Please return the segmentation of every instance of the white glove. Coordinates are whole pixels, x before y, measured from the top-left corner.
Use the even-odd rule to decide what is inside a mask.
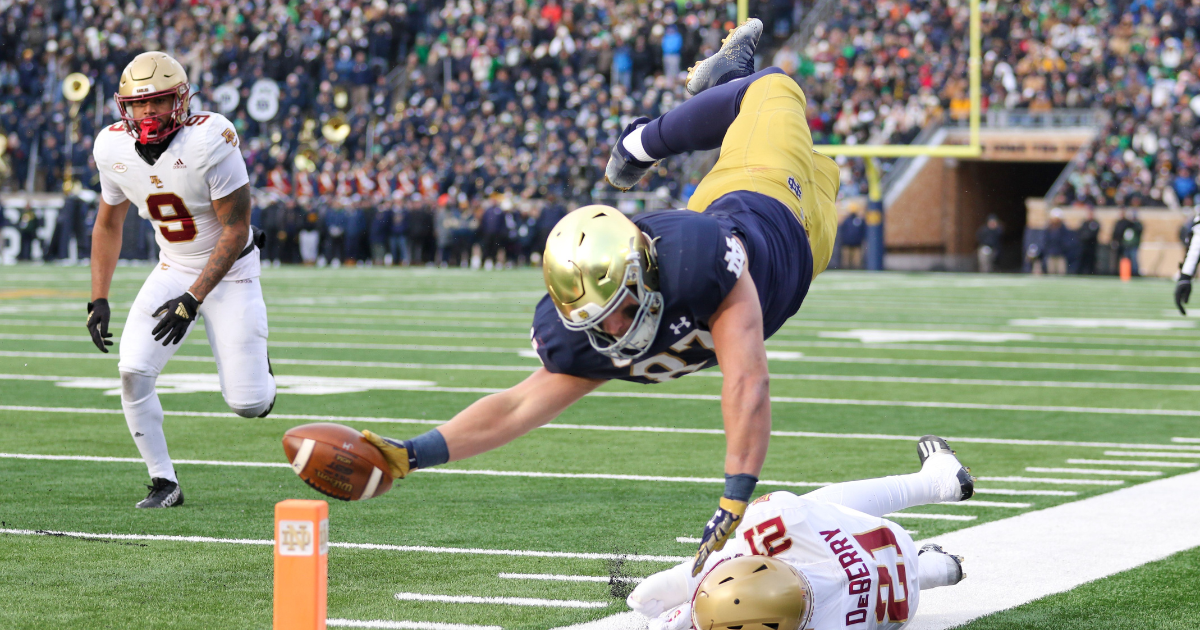
[[[648,630],[693,630],[690,603],[686,603],[650,620]]]
[[[688,587],[689,565],[683,564],[668,570],[657,573],[648,577],[634,589],[627,599],[627,603],[631,609],[649,618],[655,618],[685,602],[689,602],[691,597]]]

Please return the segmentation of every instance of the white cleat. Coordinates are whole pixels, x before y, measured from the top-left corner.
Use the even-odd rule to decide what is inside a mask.
[[[954,452],[943,438],[933,435],[926,435],[918,440],[918,456],[923,471],[928,470],[933,474],[935,487],[944,501],[960,501],[972,498],[974,491],[974,479],[970,473],[970,469],[959,462]]]

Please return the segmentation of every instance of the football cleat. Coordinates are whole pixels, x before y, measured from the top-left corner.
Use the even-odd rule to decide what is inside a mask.
[[[946,553],[940,545],[933,543],[928,543],[919,549],[918,556],[923,556],[927,553],[936,554],[943,556],[953,563],[953,568],[948,573],[948,585],[953,585],[958,583],[967,577],[961,565],[966,560],[961,556]],[[922,558],[922,563],[929,560],[932,558]]]
[[[705,90],[754,73],[754,52],[763,30],[763,23],[756,18],[751,18],[729,32],[728,36],[722,40],[722,46],[717,53],[689,68],[685,85],[688,92],[696,96]]]
[[[365,439],[377,448],[382,454],[388,463],[393,479],[402,479],[412,471],[416,470],[415,459],[409,449],[406,441],[397,440],[382,437],[368,430],[363,430],[362,433]]]
[[[636,129],[649,123],[651,119],[642,116],[629,124],[624,130],[612,149],[610,158],[605,169],[605,181],[611,185],[623,191],[627,191],[634,187],[657,162],[646,162],[638,160],[626,150],[623,143],[625,138]]]
[[[956,457],[955,453],[944,439],[934,435],[926,435],[919,439],[917,448],[919,460],[923,471],[928,467],[935,473],[934,482],[940,496],[946,501],[961,501],[973,497],[975,479],[971,476],[969,468],[961,464]],[[948,481],[951,474],[955,477],[953,482]]]
[[[268,416],[272,411],[277,398],[277,394],[273,398],[268,408],[262,414],[257,417],[264,418]],[[269,374],[273,377],[274,375],[273,368],[270,361],[269,355],[267,359],[268,363],[268,370]]]
[[[146,498],[136,504],[136,508],[164,508],[181,506],[184,502],[184,497],[178,483],[164,478],[152,478],[152,485],[147,486],[149,492]]]

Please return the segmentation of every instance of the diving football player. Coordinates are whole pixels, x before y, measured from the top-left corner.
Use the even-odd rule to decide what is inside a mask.
[[[439,428],[405,442],[362,433],[388,457],[394,476],[489,451],[551,421],[569,406],[610,379],[656,384],[719,364],[724,375],[721,405],[727,442],[725,491],[713,518],[706,524],[693,569],[698,572],[709,555],[722,547],[746,510],[766,455],[771,427],[768,368],[764,342],[797,312],[815,276],[827,268],[835,236],[839,169],[832,159],[813,152],[804,92],[777,67],[753,73],[753,53],[763,25],[753,18],[732,31],[719,52],[690,70],[686,87],[695,97],[653,121],[643,117],[627,126],[613,150],[606,172],[607,181],[622,190],[634,186],[659,160],[691,151],[720,148],[720,157],[691,198],[687,209],[642,214],[631,221],[612,207],[588,206],[573,211],[555,226],[547,242],[543,267],[548,294],[536,308],[531,341],[544,366],[514,388],[480,399]]]
[[[163,409],[155,389],[156,378],[202,315],[206,321],[205,330],[216,361],[223,397],[234,413],[247,418],[267,416],[275,402],[276,386],[267,355],[267,317],[260,282],[260,258],[250,228],[251,200],[248,174],[233,124],[218,113],[189,110],[190,88],[183,66],[162,52],[142,52],[121,73],[116,100],[122,120],[100,131],[93,147],[101,185],[101,199],[93,233],[91,261],[92,286],[87,327],[98,350],[107,353],[110,320],[109,289],[122,244],[123,223],[131,201],[141,217],[152,221],[161,257],[131,305],[120,342],[121,401],[130,432],[148,467],[151,483],[147,497],[136,505],[141,508],[182,506],[184,499],[169,455],[163,429]]]
[[[963,579],[962,558],[945,553],[939,545],[927,544],[918,551],[907,531],[882,516],[917,505],[969,499],[973,492],[973,480],[943,439],[929,434],[917,441],[921,469],[918,473],[834,484],[800,496],[787,492],[774,492],[758,497],[746,512],[731,543],[707,561],[702,576],[692,576],[690,561],[646,578],[628,597],[629,606],[649,619],[649,630],[690,630],[694,628],[730,628],[790,630],[898,630],[916,615],[921,591],[956,584]]]

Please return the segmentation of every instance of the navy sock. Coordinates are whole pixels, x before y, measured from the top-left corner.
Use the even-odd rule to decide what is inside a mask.
[[[739,474],[733,475],[725,474],[725,488],[724,497],[733,500],[748,503],[754,491],[758,478],[749,474]]]
[[[743,79],[736,80],[708,89],[652,121],[643,129],[641,138],[643,147],[650,156],[656,160],[694,151],[710,150],[719,148],[728,129],[738,114],[742,100],[749,86],[759,78],[772,74],[784,74],[778,67],[771,67]]]
[[[433,429],[404,443],[409,452],[410,467],[421,469],[443,464],[449,461],[448,447],[444,438],[437,429]]]

